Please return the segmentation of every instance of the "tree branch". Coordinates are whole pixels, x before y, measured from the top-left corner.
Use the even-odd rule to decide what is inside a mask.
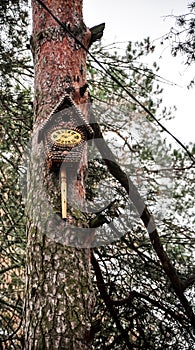
[[[105,28],[105,23],[101,23],[101,24],[95,26],[91,28],[90,27],[91,36],[90,40],[89,47],[95,42],[98,40],[100,40],[103,35],[103,32]]]
[[[104,139],[99,126],[96,122],[90,125],[92,125],[94,132],[95,137],[94,141],[96,146],[100,152],[110,173],[115,177],[124,188],[128,194],[130,199],[134,205],[137,210],[144,225],[148,232],[152,246],[161,262],[163,268],[166,274],[170,280],[173,288],[175,292],[186,312],[186,314],[189,318],[193,327],[195,328],[195,316],[193,312],[192,308],[184,294],[184,286],[182,282],[179,278],[176,271],[164,249],[157,231],[155,223],[152,215],[149,211],[146,205],[140,195],[136,187],[132,182],[128,176],[120,167],[117,163],[113,154]]]
[[[127,304],[131,304],[134,298],[139,298],[143,299],[147,301],[151,304],[157,307],[162,310],[167,314],[168,314],[177,321],[179,321],[182,326],[183,326],[183,321],[186,321],[184,314],[180,314],[177,312],[167,308],[158,301],[148,296],[143,293],[138,292],[134,290],[132,290],[127,298],[116,300],[112,300],[113,305],[117,306],[121,306]]]
[[[119,320],[117,315],[117,311],[114,307],[112,301],[107,293],[104,281],[99,264],[97,260],[94,255],[93,250],[91,253],[91,262],[93,266],[95,273],[97,281],[97,286],[99,290],[101,297],[104,301],[106,306],[116,325],[118,329],[121,333],[123,336],[125,342],[129,350],[133,349],[132,345],[129,340],[128,332],[124,329]]]

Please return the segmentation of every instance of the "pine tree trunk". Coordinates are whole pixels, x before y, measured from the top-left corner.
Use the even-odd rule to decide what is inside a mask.
[[[79,90],[86,84],[86,53],[75,41],[51,16],[37,1],[32,0],[33,14],[33,31],[31,41],[33,50],[35,69],[34,98],[34,105],[35,117],[29,173],[27,206],[29,218],[27,230],[28,237],[27,250],[26,290],[25,311],[25,350],[61,349],[74,350],[91,349],[88,339],[91,323],[91,316],[93,311],[94,295],[91,281],[90,266],[90,254],[89,249],[76,248],[73,244],[67,244],[66,233],[66,225],[60,216],[60,193],[58,179],[59,174],[51,171],[47,168],[43,146],[37,143],[37,131],[65,92],[68,92],[87,118],[87,111],[83,106],[88,100],[87,92]],[[82,0],[44,0],[45,4],[60,21],[66,24],[71,32],[87,47],[90,39],[90,31],[85,27],[82,17]],[[86,164],[86,154],[84,154],[79,171],[79,180],[72,181],[69,185],[69,193],[73,192],[75,200],[80,202],[84,196],[83,180]],[[68,220],[76,220],[69,215]]]

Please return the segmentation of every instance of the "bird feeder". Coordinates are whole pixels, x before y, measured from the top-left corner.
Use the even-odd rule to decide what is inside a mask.
[[[66,94],[60,101],[40,128],[38,138],[38,143],[43,141],[45,150],[46,160],[46,164],[51,171],[60,168],[61,197],[62,201],[62,218],[66,220],[67,214],[67,176],[66,172],[77,168],[81,159],[84,147],[86,141],[93,138],[93,130],[78,107],[73,100],[70,95]]]

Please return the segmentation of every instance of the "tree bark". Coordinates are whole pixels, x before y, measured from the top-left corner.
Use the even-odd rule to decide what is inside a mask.
[[[80,249],[67,243],[66,234],[66,223],[60,218],[60,191],[58,178],[59,174],[48,169],[46,165],[43,144],[38,145],[37,138],[39,128],[46,119],[66,91],[82,111],[87,119],[87,111],[85,107],[89,97],[85,90],[86,80],[86,52],[75,41],[52,17],[36,0],[32,0],[33,20],[33,31],[31,41],[33,51],[35,70],[34,93],[34,132],[32,140],[32,149],[30,159],[27,204],[27,210],[29,218],[27,230],[28,239],[27,246],[26,295],[24,312],[25,323],[24,327],[25,333],[25,350],[56,349],[79,350],[92,348],[88,341],[88,335],[90,331],[94,300],[94,294],[91,281],[90,262],[90,254],[89,249]],[[82,16],[82,0],[45,0],[44,3],[61,22],[66,23],[67,28],[88,48],[91,34],[84,24]],[[69,185],[69,193],[73,193],[76,201],[81,201],[85,194],[83,183],[86,164],[86,153],[84,153],[80,166],[78,180],[72,181]],[[73,219],[70,213],[68,217],[69,222]]]

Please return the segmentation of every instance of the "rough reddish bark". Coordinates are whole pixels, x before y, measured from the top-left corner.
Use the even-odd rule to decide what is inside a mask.
[[[34,49],[35,67],[35,111],[36,123],[40,123],[45,118],[55,105],[57,100],[62,96],[66,88],[73,88],[73,95],[74,99],[77,104],[81,104],[88,101],[87,91],[82,98],[78,90],[86,83],[86,52],[76,44],[74,38],[70,37],[58,23],[35,1],[33,1],[33,33],[32,40]],[[69,0],[56,0],[43,2],[52,10],[52,12],[61,22],[66,24],[71,32],[87,47],[89,43],[91,34],[84,24],[82,16],[82,0],[75,1]]]
[[[33,51],[35,69],[34,96],[34,134],[32,144],[32,152],[29,173],[28,196],[28,208],[29,222],[27,230],[28,235],[25,313],[25,350],[31,350],[46,349],[57,350],[63,349],[72,350],[92,349],[87,338],[90,332],[94,295],[91,283],[89,249],[79,249],[65,245],[66,241],[65,224],[55,212],[60,211],[60,200],[58,174],[53,174],[46,168],[42,146],[38,145],[36,132],[63,95],[67,91],[83,111],[87,119],[87,109],[83,107],[88,100],[88,93],[80,94],[80,88],[86,84],[86,52],[77,44],[73,38],[64,31],[45,9],[34,0],[32,0],[33,18],[33,30],[31,42]],[[71,31],[87,47],[90,40],[90,32],[83,23],[82,14],[82,0],[44,0],[45,4],[59,20],[66,24]],[[84,195],[83,179],[86,162],[86,153],[80,166],[79,182],[69,184],[69,191],[74,192],[74,199],[80,201]]]

